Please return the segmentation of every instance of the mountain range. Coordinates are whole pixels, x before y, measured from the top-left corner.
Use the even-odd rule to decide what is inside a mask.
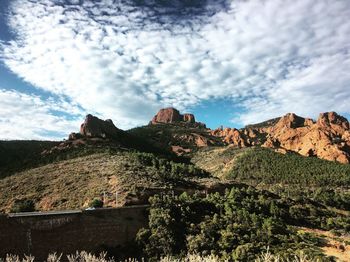
[[[194,114],[182,114],[174,108],[163,108],[150,121],[148,125],[125,131],[115,126],[112,120],[103,120],[91,115],[87,115],[78,132],[69,134],[68,139],[61,141],[0,141],[0,210],[8,212],[17,200],[33,199],[38,210],[77,208],[86,207],[93,198],[101,198],[102,192],[120,192],[120,200],[117,204],[113,198],[104,199],[106,206],[130,205],[137,203],[145,203],[150,195],[171,189],[180,192],[215,190],[222,191],[232,183],[239,181],[254,185],[260,180],[277,171],[293,173],[290,169],[299,170],[299,173],[310,174],[310,180],[319,175],[344,182],[333,185],[347,188],[350,171],[350,132],[348,120],[334,112],[321,113],[317,121],[291,114],[239,129],[221,127],[212,131],[203,123],[197,122]],[[280,163],[286,163],[278,167],[275,162],[265,163],[267,154]],[[251,173],[252,180],[238,174],[242,173]],[[263,178],[254,178],[263,171]],[[273,183],[269,183],[264,188],[268,190]],[[277,170],[263,169],[269,166]],[[252,163],[248,168],[247,163]]]
[[[145,139],[160,148],[169,150],[179,155],[183,155],[199,148],[210,146],[225,146],[229,145],[241,148],[256,146],[270,148],[281,153],[294,152],[304,156],[313,157],[317,157],[322,159],[344,163],[349,163],[350,159],[350,130],[348,120],[334,112],[321,113],[316,121],[310,118],[303,118],[293,113],[289,113],[284,116],[266,121],[239,129],[233,128],[225,128],[221,127],[214,130],[208,129],[204,123],[196,122],[194,114],[181,114],[176,108],[166,108],[161,110],[153,117],[148,126],[137,128],[124,132],[115,127],[111,120],[101,120],[89,114],[86,118],[80,129],[80,133],[71,133],[68,140],[73,144],[82,143],[81,139],[88,138],[122,138],[126,133],[134,135],[140,139]],[[166,140],[163,136],[168,136]]]

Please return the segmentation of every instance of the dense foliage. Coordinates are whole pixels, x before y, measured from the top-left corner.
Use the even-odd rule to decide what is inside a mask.
[[[188,164],[175,162],[167,159],[161,158],[155,155],[150,153],[146,153],[134,152],[133,155],[135,157],[140,161],[142,165],[154,167],[155,169],[159,170],[160,174],[160,178],[168,180],[172,180],[177,181],[175,180],[191,177],[208,177],[209,173],[201,169],[197,168],[192,164]]]
[[[282,154],[274,152],[270,149],[258,148],[253,148],[247,150],[237,158],[234,165],[228,175],[228,178],[243,182],[287,196],[298,198],[308,198],[320,203],[334,207],[350,210],[350,165],[342,164],[310,157],[305,157],[295,154]]]
[[[149,220],[149,228],[141,230],[138,235],[138,239],[147,255],[155,260],[163,255],[174,255],[183,256],[188,253],[198,253],[204,255],[214,254],[219,256],[223,259],[245,261],[251,261],[268,246],[274,252],[286,257],[296,250],[304,250],[315,257],[322,257],[316,247],[319,240],[307,234],[297,233],[296,226],[314,226],[319,228],[343,230],[349,231],[350,220],[346,217],[323,209],[317,206],[288,199],[282,199],[266,191],[258,191],[251,187],[242,186],[234,187],[223,195],[217,193],[206,196],[195,195],[190,196],[185,193],[177,197],[169,196],[155,196],[150,199],[151,205]],[[321,261],[332,261],[323,257]]]
[[[253,179],[268,183],[277,183],[292,184],[314,186],[350,186],[350,165],[346,165],[310,157],[304,157],[294,154],[282,154],[274,152],[270,149],[258,148],[253,148],[255,149],[248,150],[237,159],[236,163],[231,172],[230,177],[245,180]]]

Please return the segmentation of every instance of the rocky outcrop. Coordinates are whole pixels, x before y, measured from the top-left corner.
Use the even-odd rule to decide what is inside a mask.
[[[158,113],[154,116],[150,123],[152,125],[153,125],[161,123],[165,124],[169,123],[176,124],[187,124],[190,126],[195,127],[206,128],[205,124],[198,122],[195,121],[195,117],[193,114],[189,114],[187,113],[182,115],[177,109],[170,107],[168,108],[160,109]]]
[[[163,108],[165,109],[161,109],[153,118],[151,122],[152,124],[163,123],[171,123],[183,121],[183,117],[177,109],[173,108]]]
[[[225,129],[218,129],[211,132],[212,135],[221,137],[224,142],[241,147],[257,145],[274,149],[279,152],[285,153],[289,151],[293,151],[305,156],[316,157],[323,159],[345,163],[350,163],[350,129],[348,120],[334,112],[321,113],[316,122],[309,118],[304,118],[292,113],[286,115],[273,121],[271,126],[263,125],[252,125],[246,128],[240,130],[227,128]],[[263,122],[268,124],[268,121]]]
[[[195,118],[193,114],[187,114],[189,113],[185,114],[182,116],[182,121],[194,124],[195,122]]]
[[[338,135],[342,135],[344,132],[349,130],[349,123],[347,119],[346,118],[339,115],[335,112],[328,112],[326,113],[321,113],[317,121],[317,124],[320,128],[327,129],[332,132],[332,134]]]
[[[84,123],[81,124],[80,130],[80,134],[85,137],[92,137],[109,138],[113,138],[117,137],[120,132],[120,130],[114,125],[112,120],[108,119],[106,120],[102,120],[90,114],[88,114],[85,119]]]
[[[246,147],[251,145],[250,141],[247,138],[245,134],[237,129],[233,128],[221,128],[219,129],[218,129],[211,131],[211,134],[218,137],[221,137],[225,143],[230,144],[236,145],[240,147]]]

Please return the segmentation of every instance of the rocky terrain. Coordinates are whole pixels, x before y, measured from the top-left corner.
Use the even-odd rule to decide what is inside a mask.
[[[166,108],[160,110],[150,122],[148,126],[137,128],[129,132],[145,138],[157,144],[161,147],[166,147],[179,155],[186,155],[200,148],[211,146],[217,146],[230,145],[242,148],[256,146],[271,148],[277,152],[283,153],[294,152],[304,156],[313,157],[343,163],[349,163],[350,159],[350,132],[348,120],[334,112],[321,113],[316,122],[313,119],[300,117],[293,113],[289,113],[282,117],[273,119],[254,125],[250,125],[240,129],[232,128],[221,128],[213,130],[206,128],[204,124],[195,121],[195,116],[191,114],[182,114],[177,110],[173,108]]]
[[[232,128],[218,129],[211,131],[211,134],[222,138],[225,143],[235,145],[241,147],[260,146],[274,149],[278,152],[285,153],[289,151],[295,152],[303,156],[316,157],[327,160],[343,163],[349,163],[350,159],[350,132],[348,120],[334,112],[328,112],[326,113],[321,113],[316,121],[309,118],[304,118],[291,113],[285,115],[277,120],[266,122],[265,125],[253,125],[239,130]]]

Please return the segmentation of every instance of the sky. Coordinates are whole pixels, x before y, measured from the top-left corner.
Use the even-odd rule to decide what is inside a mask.
[[[198,121],[205,122],[210,129],[222,126],[237,127],[259,122],[293,112],[299,115],[316,119],[320,112],[335,111],[349,119],[350,111],[350,0],[119,0],[0,0],[0,139],[33,139],[48,140],[65,138],[71,132],[77,132],[86,114],[91,113],[103,119],[112,119],[118,128],[127,129],[147,124],[159,109],[165,107],[174,107],[185,113],[194,113]]]

